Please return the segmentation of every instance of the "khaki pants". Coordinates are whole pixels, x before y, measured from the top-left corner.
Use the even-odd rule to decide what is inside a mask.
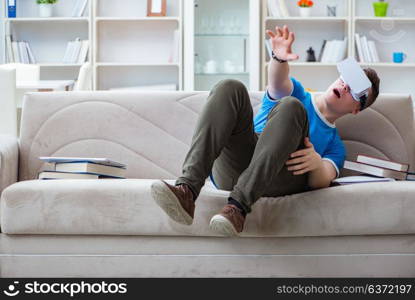
[[[243,84],[235,80],[222,80],[212,89],[197,124],[190,149],[183,165],[183,175],[177,179],[176,184],[184,183],[188,184],[194,193],[198,196],[207,176],[211,173],[218,188],[231,191],[231,197],[240,202],[246,212],[250,213],[252,205],[261,197],[273,197],[302,192],[309,190],[307,183],[307,174],[294,176],[285,164],[291,153],[304,148],[304,138],[308,136],[308,118],[304,107],[300,101],[293,97],[284,97],[273,109],[268,116],[267,124],[263,132],[259,136],[254,132],[253,113],[248,92]]]

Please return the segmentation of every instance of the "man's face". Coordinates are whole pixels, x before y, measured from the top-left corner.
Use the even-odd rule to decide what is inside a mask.
[[[327,107],[332,111],[338,114],[343,115],[349,113],[357,114],[360,110],[360,102],[356,101],[352,96],[350,92],[350,87],[339,78],[334,82],[333,82],[326,92],[325,96]]]

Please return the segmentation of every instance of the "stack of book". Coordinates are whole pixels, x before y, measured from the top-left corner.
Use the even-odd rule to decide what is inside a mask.
[[[289,11],[285,2],[285,0],[268,0],[268,12],[269,16],[273,17],[280,18],[290,17]]]
[[[415,173],[408,172],[409,166],[408,164],[401,163],[383,159],[369,156],[365,155],[358,155],[356,161],[357,162],[349,161],[345,161],[344,168],[362,173],[371,175],[376,176],[382,178],[390,178],[398,180],[415,180]]]
[[[71,157],[39,157],[39,159],[52,165],[52,170],[47,170],[41,171],[38,175],[38,179],[88,179],[115,178],[124,179],[126,174],[126,165],[121,163],[110,160],[106,158],[93,158]]]
[[[368,40],[366,36],[360,36],[360,35],[356,33],[355,36],[357,52],[358,60],[363,63],[376,63],[380,62],[379,56],[378,53],[375,42],[371,40]]]
[[[89,0],[76,0],[76,1],[73,8],[72,13],[72,17],[81,17],[83,14],[86,8],[88,1]]]
[[[69,41],[63,58],[63,63],[66,64],[81,64],[87,61],[87,59],[89,48],[89,41],[87,40],[80,40],[80,38],[77,38],[73,41]]]
[[[347,52],[347,47],[348,41],[347,37],[342,40],[329,40],[331,41],[324,40],[322,44],[319,56],[318,61],[324,63],[336,63],[343,60],[346,56]]]
[[[7,61],[10,63],[18,63],[31,64],[35,64],[36,62],[34,55],[28,42],[26,41],[13,41],[12,36],[10,35],[6,35],[6,49]]]

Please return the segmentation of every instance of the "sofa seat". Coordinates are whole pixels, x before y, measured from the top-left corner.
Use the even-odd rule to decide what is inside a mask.
[[[226,203],[228,192],[215,189],[210,185],[205,185],[197,202],[194,222],[191,227],[178,224],[168,218],[153,201],[150,194],[150,187],[153,180],[134,179],[118,180],[108,179],[106,180],[39,180],[23,181],[13,184],[3,191],[1,205],[1,228],[3,233],[10,234],[122,235],[209,236],[216,235],[208,229],[209,220]],[[396,234],[415,234],[415,224],[413,220],[415,213],[415,182],[391,182],[381,184],[373,183],[334,187],[289,196],[274,198],[262,198],[254,205],[252,213],[248,215],[242,236],[261,237],[330,236]]]

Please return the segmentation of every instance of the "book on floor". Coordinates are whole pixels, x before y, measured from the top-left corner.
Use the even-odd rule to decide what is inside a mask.
[[[356,161],[361,163],[379,167],[394,170],[403,172],[407,172],[409,168],[409,165],[404,163],[396,162],[390,160],[384,159],[379,158],[366,155],[358,155]]]
[[[345,185],[363,183],[383,182],[388,182],[397,181],[393,178],[387,178],[368,176],[348,176],[344,177],[341,177],[334,180],[333,181],[334,184],[341,185]]]
[[[344,166],[345,169],[356,171],[363,173],[381,177],[385,177],[392,178],[400,180],[406,180],[407,175],[405,172],[401,172],[397,171],[369,165],[357,162],[347,161],[345,161]]]
[[[116,179],[120,179],[117,177],[107,176],[103,175],[86,173],[74,173],[68,172],[48,171],[43,171],[38,174],[38,179],[46,180],[47,179],[111,179],[109,178]]]
[[[66,163],[75,162],[79,163],[86,162],[95,163],[103,165],[112,166],[122,168],[126,168],[126,165],[122,163],[111,160],[107,158],[103,158],[83,157],[51,157],[41,156],[43,157],[39,157],[39,159],[45,162],[50,163]]]

